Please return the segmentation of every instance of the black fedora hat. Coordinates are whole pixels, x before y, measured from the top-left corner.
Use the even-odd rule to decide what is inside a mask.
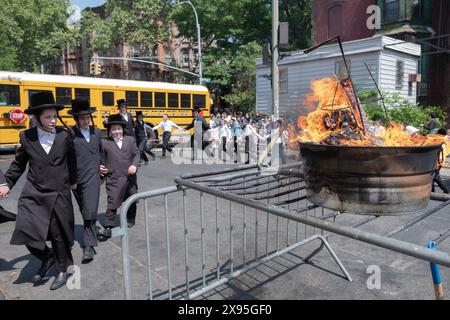
[[[53,93],[46,91],[40,91],[30,96],[30,106],[24,112],[27,114],[35,114],[39,111],[45,109],[55,109],[58,111],[64,109],[64,106],[60,104],[56,104],[54,98]]]
[[[127,124],[124,120],[120,114],[113,114],[115,115],[111,115],[108,117],[108,121],[105,125],[105,126],[108,130],[112,125],[116,124],[120,125],[124,128],[125,128]]]
[[[143,116],[143,115],[142,111],[136,111],[136,115],[135,113],[136,117],[139,116]]]
[[[92,108],[90,105],[89,101],[84,99],[75,99],[73,100],[72,101],[72,109],[68,111],[68,114],[75,116],[80,115],[88,115],[93,113],[96,112],[96,108]]]
[[[119,108],[123,105],[125,105],[126,107],[127,104],[125,99],[121,99],[117,100],[117,107],[119,107]]]

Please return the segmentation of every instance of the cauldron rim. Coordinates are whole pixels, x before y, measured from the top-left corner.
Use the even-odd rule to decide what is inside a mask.
[[[338,148],[347,149],[382,149],[386,150],[390,149],[401,150],[409,150],[413,149],[418,150],[428,150],[439,149],[441,148],[443,144],[422,146],[356,146],[338,145],[334,145],[322,144],[307,142],[299,142],[300,146],[307,146],[320,147],[333,148],[340,149]]]

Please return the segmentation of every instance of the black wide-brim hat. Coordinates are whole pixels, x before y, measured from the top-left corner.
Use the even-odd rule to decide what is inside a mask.
[[[119,108],[123,105],[127,106],[126,100],[124,99],[121,99],[117,100],[117,107]]]
[[[108,130],[112,125],[116,124],[120,125],[124,128],[125,128],[127,124],[124,120],[120,114],[114,114],[116,115],[111,115],[108,117],[108,121],[105,125],[105,126]]]
[[[90,106],[90,104],[88,100],[82,99],[75,99],[73,100],[72,101],[72,109],[68,111],[68,114],[75,116],[84,115],[88,115],[93,113],[96,112],[96,108]]]
[[[34,94],[30,96],[30,106],[24,112],[27,114],[35,115],[37,112],[46,109],[55,109],[59,111],[64,109],[64,106],[60,104],[56,104],[55,101],[54,97],[52,93],[47,91],[42,91]]]

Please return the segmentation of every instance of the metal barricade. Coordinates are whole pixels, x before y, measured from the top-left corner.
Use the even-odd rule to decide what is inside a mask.
[[[450,257],[447,253],[427,248],[423,245],[392,238],[424,220],[444,211],[448,212],[450,197],[442,194],[432,194],[432,199],[438,204],[418,213],[399,218],[393,229],[382,234],[361,229],[386,217],[346,215],[315,206],[307,200],[304,182],[297,163],[272,174],[262,173],[257,166],[244,166],[207,173],[188,175],[175,179],[177,186],[137,194],[127,200],[121,209],[121,227],[113,230],[113,236],[121,236],[124,279],[124,295],[127,300],[133,298],[134,288],[131,275],[130,243],[125,214],[132,203],[140,200],[144,201],[145,244],[147,261],[141,265],[147,270],[147,298],[190,299],[204,297],[212,291],[254,268],[314,241],[320,241],[320,246],[302,259],[307,263],[325,247],[347,280],[353,280],[331,247],[328,240],[333,234],[340,235],[450,268]],[[149,227],[149,200],[160,204],[162,215],[152,218],[164,228],[164,236],[156,237]],[[153,265],[155,257],[161,261],[164,255],[165,275],[156,274]],[[450,231],[446,230],[435,241],[440,242],[450,236]],[[160,279],[159,289],[155,289],[152,279],[156,276]],[[151,206],[150,212],[155,211],[158,206]],[[161,280],[166,288],[162,290]]]
[[[147,282],[147,298],[190,299],[198,298],[236,278],[250,270],[273,259],[314,241],[320,241],[319,250],[315,250],[303,260],[307,262],[324,248],[328,250],[347,280],[353,280],[329,244],[325,236],[317,233],[300,235],[299,225],[289,224],[289,219],[285,219],[286,229],[280,229],[282,219],[265,210],[253,209],[245,204],[239,205],[218,196],[211,197],[207,193],[180,185],[176,186],[137,194],[129,198],[122,207],[120,213],[121,227],[113,229],[113,237],[121,236],[122,248],[124,287],[124,295],[127,300],[133,298],[130,250],[130,236],[127,228],[126,213],[131,204],[140,200],[144,200],[144,212]],[[267,203],[273,200],[279,201],[289,196],[289,192],[304,190],[302,179],[281,178],[282,184],[276,177],[262,175],[256,166],[242,166],[206,174],[197,174],[184,177],[186,179],[201,179],[203,185],[220,185],[224,188],[246,190],[247,193],[259,193],[263,188]],[[164,228],[164,239],[153,240],[149,220],[149,209],[153,200],[163,205],[163,217],[158,218]],[[165,274],[166,290],[156,289],[152,280],[156,276],[153,264],[156,255],[161,262],[163,254],[165,258]],[[177,205],[181,203],[180,213],[176,213],[169,205],[169,197],[173,198]],[[286,235],[282,245],[280,241],[282,234]],[[184,223],[180,233],[180,218]],[[209,207],[216,210],[204,210]],[[175,254],[173,247],[178,250]]]

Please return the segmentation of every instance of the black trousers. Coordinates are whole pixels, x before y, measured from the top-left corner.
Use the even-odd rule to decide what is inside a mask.
[[[163,134],[163,139],[162,152],[162,156],[165,156],[166,152],[166,150],[170,152],[172,152],[172,150],[169,146],[169,144],[171,136],[171,132],[167,131],[166,130]]]
[[[94,247],[98,245],[97,240],[97,235],[96,220],[84,220],[84,224],[83,237],[84,247]]]
[[[28,246],[27,247],[31,254],[38,258],[39,260],[43,261],[49,258],[53,255],[55,258],[55,266],[57,273],[66,272],[68,267],[73,264],[73,258],[71,252],[71,248],[64,236],[61,225],[56,215],[57,214],[53,214],[50,222],[48,234],[48,238],[51,242],[52,246],[51,250],[47,245],[43,250]]]
[[[442,189],[444,193],[450,193],[450,190],[442,180],[442,179],[440,176],[440,169],[435,171],[435,174],[433,182],[432,192],[435,192],[435,187],[434,183],[436,182],[441,189]]]
[[[105,213],[105,220],[104,227],[114,227],[115,225],[115,221],[117,213],[117,209],[107,209]],[[136,213],[137,209],[136,202],[134,202],[130,207],[127,213],[127,221],[131,222],[135,222]],[[122,201],[124,201],[131,196],[137,193],[137,186],[133,184],[129,184],[127,188],[126,192]]]
[[[146,155],[146,149],[147,139],[143,139],[138,141],[138,147],[140,154],[140,159],[143,161],[148,162],[148,159]]]

